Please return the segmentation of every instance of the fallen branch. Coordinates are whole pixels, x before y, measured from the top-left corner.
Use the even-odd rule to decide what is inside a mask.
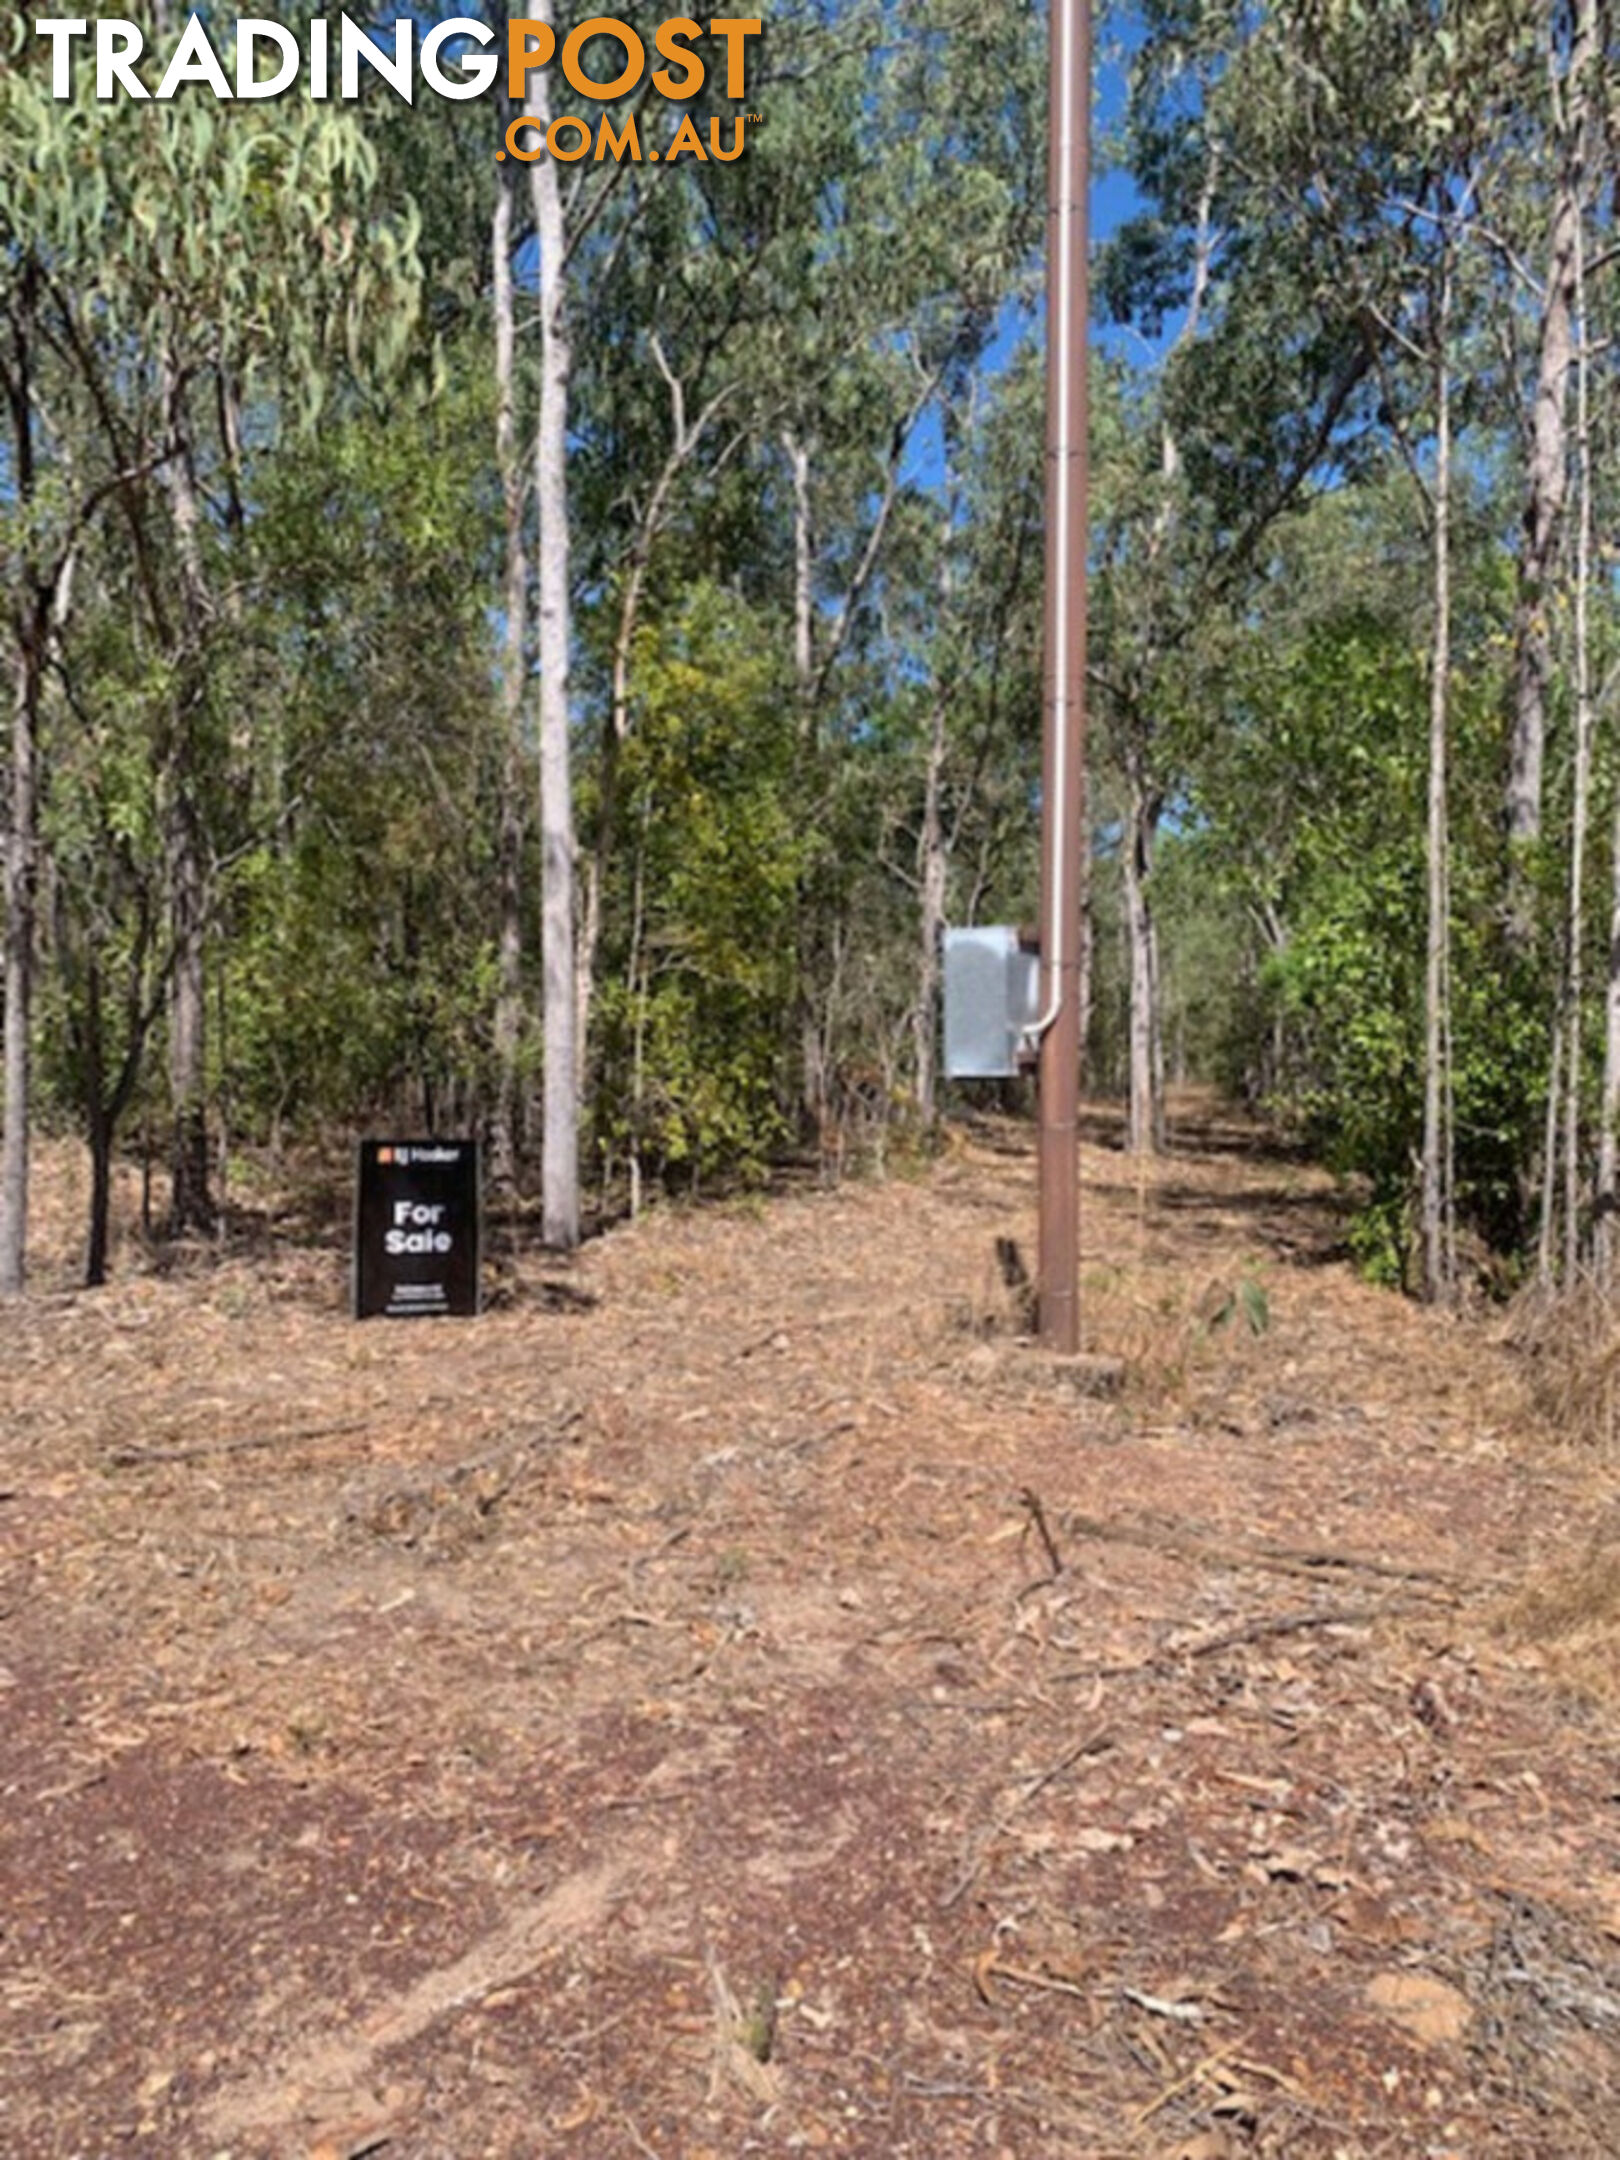
[[[533,1455],[543,1446],[560,1444],[580,1422],[582,1413],[575,1409],[563,1412],[553,1424],[504,1440],[472,1457],[446,1464],[430,1462],[390,1471],[379,1481],[361,1482],[343,1497],[345,1520],[371,1534],[407,1547],[419,1544],[454,1545],[483,1535],[487,1521],[529,1468]]]
[[[1400,1599],[1367,1606],[1333,1606],[1261,1618],[1129,1664],[1079,1667],[1050,1674],[1052,1683],[1091,1682],[1171,1673],[1182,1659],[1206,1657],[1231,1648],[1336,1625],[1368,1625],[1380,1619],[1406,1614],[1433,1614],[1432,1606],[1418,1599]]]
[[[1101,1728],[1070,1749],[1054,1763],[1028,1780],[1023,1789],[982,1834],[972,1858],[950,1890],[940,1901],[940,1910],[949,1910],[964,1896],[978,1876],[990,1845],[1009,1825],[1016,1814],[1074,1764],[1086,1756],[1105,1752],[1115,1745],[1111,1731]]]
[[[325,1425],[293,1429],[288,1431],[228,1437],[175,1447],[147,1449],[126,1446],[112,1450],[106,1458],[107,1466],[117,1468],[188,1462],[249,1451],[352,1434],[366,1429],[370,1420],[356,1419]]]
[[[1131,2119],[1131,2127],[1137,2131],[1173,2100],[1192,2090],[1210,2073],[1222,2067],[1232,2056],[1238,2043],[1232,2043],[1204,2057],[1187,2072],[1179,2076],[1167,2085],[1152,2099],[1136,2110]]]
[[[1002,1962],[992,1950],[975,1962],[974,1977],[976,1992],[987,2005],[994,2006],[994,1999],[988,1982],[994,1978],[1038,1990],[1058,1993],[1090,2001],[1095,1991],[1068,1979]]]
[[[1251,1567],[1319,1579],[1327,1571],[1356,1573],[1413,1584],[1434,1584],[1436,1594],[1456,1598],[1471,1588],[1503,1588],[1498,1582],[1473,1583],[1443,1571],[1386,1561],[1369,1556],[1314,1547],[1294,1547],[1269,1541],[1241,1542],[1221,1536],[1212,1526],[1136,1519],[1110,1520],[1069,1514],[1063,1526],[1074,1535],[1099,1541],[1123,1543],[1191,1559],[1207,1559],[1229,1567]]]
[[[1165,1999],[1128,1986],[1120,1989],[1121,1998],[1150,2014],[1175,2022],[1191,2024],[1201,2023],[1206,2015],[1203,2006],[1195,2002]]]
[[[1203,1657],[1229,1648],[1336,1625],[1364,1625],[1383,1617],[1427,1609],[1413,1600],[1399,1600],[1370,1606],[1321,1608],[1311,1611],[1269,1616],[1198,1640],[1169,1655],[1181,1657]]]

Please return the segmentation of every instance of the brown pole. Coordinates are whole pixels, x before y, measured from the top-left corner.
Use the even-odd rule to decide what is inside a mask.
[[[1090,0],[1050,0],[1048,200],[1046,303],[1046,501],[1043,683],[1042,932],[1044,1007],[1039,1027],[1039,1326],[1042,1345],[1063,1355],[1079,1350],[1078,1258],[1081,891],[1083,859],[1088,457],[1087,453],[1087,212],[1091,58]]]

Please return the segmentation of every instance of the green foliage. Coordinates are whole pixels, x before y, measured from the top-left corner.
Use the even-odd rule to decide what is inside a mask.
[[[240,623],[244,688],[258,711],[241,778],[256,811],[232,887],[224,950],[230,1090],[238,1115],[262,1131],[270,1120],[398,1115],[472,1099],[486,1074],[492,931],[481,898],[490,873],[497,746],[489,629],[480,601],[486,570],[477,460],[468,453],[488,423],[476,376],[407,432],[359,411],[327,419],[318,443],[285,451],[268,474],[252,535],[251,605]]]
[[[1271,1317],[1270,1302],[1264,1287],[1251,1276],[1243,1275],[1238,1282],[1215,1306],[1206,1323],[1211,1332],[1233,1326],[1240,1317],[1252,1336],[1258,1337],[1269,1331]]]
[[[610,1167],[633,1155],[651,1175],[696,1186],[721,1171],[757,1177],[785,1135],[782,1015],[792,990],[794,906],[806,847],[792,797],[796,745],[779,665],[760,620],[736,599],[701,584],[688,592],[676,616],[644,628],[637,657],[638,717],[623,755],[626,840],[620,872],[612,971],[601,997],[602,1068],[596,1106],[597,1146]]]
[[[1201,773],[1198,798],[1213,866],[1255,924],[1272,924],[1232,1059],[1311,1147],[1365,1195],[1350,1237],[1357,1259],[1377,1280],[1406,1280],[1413,1232],[1412,1183],[1422,1121],[1424,914],[1423,807],[1428,681],[1415,632],[1391,599],[1381,610],[1313,602],[1306,563],[1313,520],[1345,568],[1371,534],[1347,522],[1344,503],[1311,513],[1289,540],[1295,558],[1273,616],[1257,622],[1228,679],[1229,721]],[[1458,669],[1454,685],[1451,880],[1454,999],[1452,1050],[1459,1214],[1494,1246],[1509,1247],[1524,1233],[1521,1169],[1540,1115],[1546,1026],[1534,985],[1506,963],[1492,908],[1502,869],[1495,794],[1501,666],[1488,632],[1496,598],[1485,558],[1472,602],[1486,627],[1479,664]]]

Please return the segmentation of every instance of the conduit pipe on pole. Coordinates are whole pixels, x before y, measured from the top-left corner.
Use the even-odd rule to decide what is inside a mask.
[[[1046,483],[1041,856],[1043,1012],[1031,1031],[1038,1039],[1039,1333],[1044,1347],[1067,1356],[1079,1350],[1078,1270],[1081,887],[1083,854],[1088,460],[1088,197],[1091,72],[1091,0],[1049,0],[1048,209],[1046,271]]]

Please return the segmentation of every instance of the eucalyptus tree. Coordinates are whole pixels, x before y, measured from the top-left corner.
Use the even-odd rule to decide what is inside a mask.
[[[531,763],[525,745],[529,560],[527,463],[519,438],[517,289],[513,258],[522,236],[519,188],[512,161],[503,160],[496,180],[490,222],[491,296],[495,405],[494,450],[501,499],[503,551],[501,684],[504,740],[499,811],[497,973],[493,1032],[496,1063],[495,1100],[492,1121],[492,1173],[498,1186],[514,1186],[518,1167],[519,1076],[523,1033],[523,842],[529,821],[526,783]],[[514,109],[503,94],[502,109],[510,120]]]
[[[1546,0],[1520,12],[1517,24],[1522,60],[1518,103],[1524,137],[1510,222],[1491,207],[1488,244],[1506,254],[1520,289],[1521,307],[1507,314],[1506,327],[1513,336],[1527,287],[1532,351],[1523,434],[1524,499],[1515,620],[1514,692],[1505,816],[1510,843],[1509,922],[1521,944],[1530,933],[1522,851],[1540,835],[1547,710],[1554,669],[1552,615],[1571,464],[1569,433],[1570,387],[1576,364],[1577,278],[1581,228],[1601,176],[1593,154],[1593,123],[1604,87],[1611,29],[1606,0]],[[1518,237],[1539,215],[1544,236],[1539,249]]]
[[[1171,125],[1199,63],[1205,69],[1195,99],[1220,158],[1241,180],[1215,203],[1242,202],[1236,258],[1220,240],[1219,269],[1248,328],[1253,365],[1230,370],[1233,388],[1281,379],[1325,333],[1341,341],[1348,367],[1360,370],[1363,433],[1348,440],[1340,416],[1326,439],[1334,484],[1352,484],[1367,454],[1388,448],[1403,460],[1428,541],[1424,1028],[1418,1210],[1426,1290],[1444,1296],[1453,1282],[1457,1175],[1453,855],[1450,832],[1456,631],[1453,574],[1458,510],[1492,460],[1524,380],[1514,326],[1516,176],[1539,155],[1541,108],[1525,96],[1543,14],[1520,0],[1390,0],[1323,7],[1302,0],[1258,13],[1224,5],[1151,11],[1161,26],[1145,58],[1162,83],[1157,144],[1186,167],[1191,154]],[[1222,423],[1187,462],[1188,487],[1203,514],[1245,469],[1243,419],[1216,396],[1208,408]],[[1270,270],[1291,260],[1302,279],[1292,305],[1270,314],[1261,303],[1275,276],[1254,278],[1253,241],[1270,230],[1281,243]],[[1139,232],[1135,255],[1151,287],[1156,235]],[[1259,530],[1268,482],[1262,468],[1250,480],[1260,507],[1237,531]],[[1521,633],[1524,591],[1540,574],[1520,559]],[[1274,453],[1265,461],[1273,478],[1287,467]],[[1520,635],[1519,691],[1528,679]],[[1560,190],[1577,168],[1564,159]],[[1532,1091],[1520,1075],[1521,1111]],[[1199,362],[1201,339],[1182,364]]]
[[[942,501],[919,507],[922,545],[905,604],[925,666],[913,695],[917,720],[905,745],[916,772],[894,845],[894,872],[915,896],[914,973],[910,1017],[916,1112],[925,1129],[937,1114],[940,940],[947,920],[971,923],[986,915],[1030,921],[1036,913],[1036,826],[1028,807],[1039,786],[1042,472],[1031,450],[1043,438],[1043,381],[1038,351],[1027,340],[992,370],[983,360],[965,369],[942,400]],[[1089,993],[1089,973],[1082,965],[1082,1008]]]
[[[410,220],[380,217],[367,199],[376,164],[357,116],[304,101],[219,108],[207,83],[186,83],[171,100],[51,96],[39,57],[27,48],[25,63],[7,72],[3,89],[7,216],[15,247],[36,264],[32,320],[72,394],[78,429],[52,447],[61,470],[101,471],[128,534],[142,633],[167,674],[168,692],[148,746],[163,838],[166,911],[172,954],[169,1024],[174,1227],[209,1223],[204,975],[222,816],[238,792],[231,776],[249,749],[215,681],[232,649],[239,569],[233,556],[252,514],[251,466],[258,444],[279,427],[314,425],[335,375],[354,381],[388,370],[410,333],[418,297]]]
[[[942,796],[948,706],[961,656],[964,532],[951,513],[993,340],[1031,302],[1044,214],[1044,48],[1026,11],[998,4],[971,17],[924,2],[883,17],[894,42],[875,55],[859,113],[873,148],[836,189],[837,223],[823,216],[808,238],[814,277],[783,329],[825,369],[795,372],[779,435],[790,514],[793,647],[804,788],[821,843],[807,870],[801,933],[801,1100],[818,1117],[839,1058],[833,1011],[825,996],[834,954],[823,926],[848,896],[850,751],[861,739],[863,709],[902,660],[893,631],[907,604],[893,550],[902,524],[916,532],[918,508],[932,540],[913,559],[937,600],[921,651],[933,685],[926,711],[917,867],[917,978],[911,1030],[914,1046],[932,1035],[937,943],[945,908],[947,831]],[[916,1047],[912,1066],[924,1106],[932,1095],[931,1057]]]
[[[852,5],[837,19],[775,17],[748,99],[767,119],[738,156],[627,168],[579,254],[594,334],[576,345],[569,472],[579,573],[584,739],[596,748],[585,775],[579,1008],[588,1013],[627,952],[642,845],[622,846],[623,771],[649,682],[639,655],[696,577],[723,579],[783,628],[795,686],[783,719],[796,749],[790,787],[802,833],[795,1039],[781,1062],[815,1115],[837,1054],[828,988],[856,864],[872,861],[860,816],[860,733],[896,659],[887,629],[905,610],[894,550],[923,496],[932,413],[964,394],[1004,302],[1026,276],[1039,219],[1039,143],[1027,130],[1039,65],[1030,21],[1007,7],[968,21],[930,6]]]
[[[1142,11],[1144,38],[1134,59],[1119,152],[1146,203],[1100,250],[1097,285],[1105,311],[1159,355],[1152,369],[1121,376],[1100,414],[1094,671],[1105,752],[1117,771],[1126,817],[1120,838],[1131,952],[1130,1133],[1134,1147],[1157,1147],[1162,1135],[1162,1073],[1152,893],[1153,848],[1160,821],[1181,793],[1215,713],[1211,688],[1224,627],[1240,619],[1277,520],[1317,488],[1335,484],[1353,467],[1373,409],[1372,362],[1356,297],[1323,274],[1321,238],[1310,198],[1298,185],[1298,145],[1289,136],[1290,82],[1297,32],[1232,0],[1152,0]]]

